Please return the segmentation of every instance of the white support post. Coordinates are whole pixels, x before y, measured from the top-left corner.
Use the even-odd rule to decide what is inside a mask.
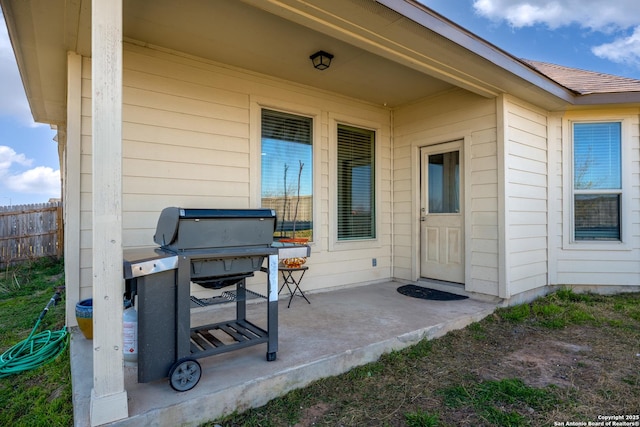
[[[67,320],[67,326],[77,326],[77,321],[75,317],[75,305],[80,299],[80,196],[81,192],[80,183],[81,159],[81,87],[82,57],[75,53],[69,52],[67,56],[67,120],[64,140],[57,143],[64,148],[62,171],[65,177],[64,181],[64,215],[65,219],[64,232],[65,281],[66,285],[65,293]]]
[[[93,248],[92,264],[93,272],[93,386],[90,411],[91,425],[96,426],[128,417],[127,393],[124,387],[124,376],[122,347],[123,339],[123,295],[124,289],[122,269],[122,91],[122,55],[122,0],[92,0],[92,106],[93,222],[92,226]]]

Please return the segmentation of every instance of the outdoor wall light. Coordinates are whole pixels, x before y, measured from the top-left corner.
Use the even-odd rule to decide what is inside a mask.
[[[318,51],[310,56],[314,67],[319,70],[324,70],[330,67],[331,61],[334,56],[331,54],[324,51]]]

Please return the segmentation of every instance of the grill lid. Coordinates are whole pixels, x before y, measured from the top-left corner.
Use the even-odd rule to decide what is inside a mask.
[[[276,214],[274,210],[268,209],[188,209],[176,207],[167,207],[161,212],[154,237],[154,242],[163,248],[175,251],[182,250],[195,250],[256,247],[269,247],[273,242],[273,234],[276,228]]]

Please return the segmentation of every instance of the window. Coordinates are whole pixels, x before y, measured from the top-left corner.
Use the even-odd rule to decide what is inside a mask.
[[[312,118],[264,109],[261,113],[261,207],[273,209],[277,212],[278,223],[273,238],[290,237],[305,237],[312,241],[312,209],[313,205],[312,180]]]
[[[459,151],[454,151],[440,154],[429,155],[428,179],[429,191],[429,213],[460,213],[460,183],[459,176],[460,172]]]
[[[337,130],[338,134],[337,143],[337,186],[338,240],[346,240],[369,239],[376,237],[375,220],[375,180],[374,153],[375,131],[367,130],[339,124]]]
[[[622,179],[622,163],[621,122],[608,122],[588,123],[573,123],[573,177],[574,209],[574,241],[622,241],[621,227]]]

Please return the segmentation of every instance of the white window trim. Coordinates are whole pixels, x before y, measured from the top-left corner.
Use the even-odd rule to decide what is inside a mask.
[[[339,114],[329,113],[329,167],[330,171],[329,178],[329,251],[336,251],[378,248],[382,246],[380,235],[381,231],[381,180],[380,141],[382,130],[380,123],[374,122]],[[351,240],[338,240],[338,214],[337,191],[338,186],[337,175],[337,129],[339,124],[375,131],[374,151],[375,175],[374,179],[375,191],[375,238]]]
[[[626,115],[587,115],[583,116],[577,116],[563,120],[563,134],[567,137],[563,138],[563,220],[563,250],[592,251],[632,251],[631,241],[632,237],[631,232],[632,217],[631,206],[631,184],[629,174],[631,167],[632,151],[631,136],[632,116]],[[600,241],[582,240],[576,241],[574,237],[574,193],[573,128],[574,123],[604,123],[607,122],[621,122],[621,179],[622,185],[620,207],[621,220],[620,224],[621,230],[621,241]]]
[[[313,239],[307,243],[312,247],[322,240],[322,224],[318,221],[321,217],[320,213],[321,195],[320,169],[321,165],[321,141],[322,133],[321,110],[316,108],[266,97],[251,96],[250,103],[250,166],[249,175],[250,197],[250,207],[261,207],[261,113],[263,108],[311,118],[313,122],[312,139],[313,170],[312,174],[313,202],[312,214],[313,228]]]

